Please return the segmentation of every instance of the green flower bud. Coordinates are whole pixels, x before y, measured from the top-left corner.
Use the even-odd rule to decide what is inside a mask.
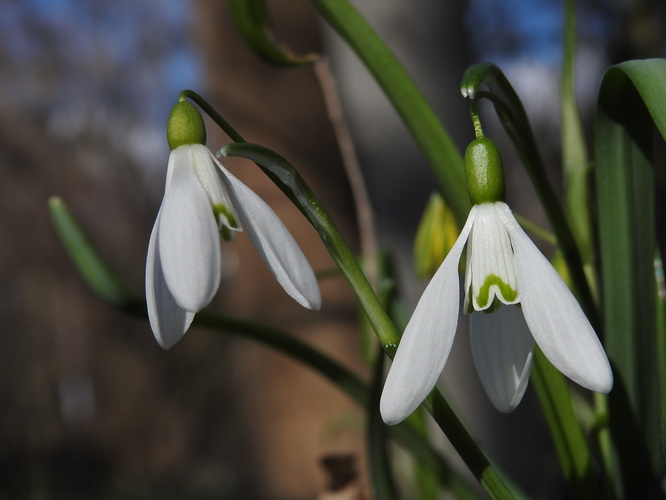
[[[439,193],[434,193],[429,200],[418,228],[414,245],[414,256],[417,276],[423,278],[434,274],[458,238],[459,230],[453,213]]]
[[[169,146],[171,150],[175,149],[179,146],[197,144],[205,144],[206,140],[206,131],[203,120],[198,110],[188,101],[184,100],[176,103],[172,109],[168,118],[167,129],[167,138]]]
[[[480,137],[470,143],[465,153],[465,165],[468,191],[471,202],[475,205],[485,203],[491,203],[505,200],[505,188],[504,177],[501,159],[498,149],[493,142],[485,137]]]

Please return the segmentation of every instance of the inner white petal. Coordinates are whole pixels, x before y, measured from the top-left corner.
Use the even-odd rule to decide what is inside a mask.
[[[480,311],[490,308],[496,299],[507,305],[520,302],[519,290],[514,261],[514,254],[509,235],[499,215],[498,208],[499,203],[484,203],[476,206],[477,215],[468,241],[467,262],[465,281],[465,312]]]
[[[209,199],[216,217],[219,230],[225,228],[231,231],[237,232],[242,230],[239,218],[231,197],[222,179],[219,171],[215,164],[214,157],[208,148],[203,145],[191,145],[190,150],[192,165],[197,176]],[[233,239],[233,234],[229,236]]]
[[[520,402],[526,389],[531,368],[534,340],[528,328],[520,308],[516,306],[502,306],[494,313],[473,313],[470,319],[470,339],[473,358],[480,380],[490,400],[499,411],[507,413],[513,410]]]

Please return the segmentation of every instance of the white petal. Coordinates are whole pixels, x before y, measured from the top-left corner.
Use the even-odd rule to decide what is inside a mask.
[[[534,341],[525,321],[521,309],[517,306],[503,306],[492,313],[473,313],[470,319],[470,339],[473,358],[480,380],[491,402],[499,411],[507,413],[512,411],[520,402],[526,389],[531,368]]]
[[[471,295],[473,310],[480,311],[488,309],[493,303],[496,298],[504,304],[515,304],[519,302],[519,292],[510,239],[506,229],[498,213],[497,204],[491,203],[485,203],[473,207],[476,212],[474,225],[469,237],[467,255],[467,267],[465,277],[465,312],[471,312],[469,301]]]
[[[474,212],[472,211],[456,242],[424,291],[406,328],[399,345],[384,386],[380,402],[380,412],[385,423],[393,425],[402,421],[417,408],[433,388],[443,369],[451,349],[457,327],[460,303],[460,291],[458,265],[461,255],[474,220]]]
[[[235,206],[244,227],[261,256],[285,291],[295,300],[304,307],[317,310],[321,305],[321,294],[315,275],[307,259],[294,239],[282,222],[269,206],[256,194],[228,171],[218,162],[220,170],[224,176]]]
[[[186,311],[177,304],[164,279],[159,251],[159,247],[156,243],[156,236],[160,219],[159,212],[151,234],[148,249],[146,267],[146,277],[145,288],[149,321],[156,340],[162,348],[168,349],[180,340],[189,327],[194,317],[194,313]]]
[[[241,230],[236,211],[230,196],[217,167],[218,162],[208,148],[203,145],[198,144],[189,146],[193,168],[210,201],[218,217],[218,224],[220,228],[225,227],[231,231],[236,232]],[[233,238],[233,232],[229,235]]]
[[[211,301],[219,285],[221,277],[220,247],[218,230],[209,200],[191,165],[192,159],[189,153],[189,146],[181,146],[170,154],[168,181],[162,206],[157,240],[165,281],[179,306],[188,311],[197,312]]]
[[[520,290],[522,309],[528,326],[536,342],[552,364],[565,375],[583,387],[597,392],[608,393],[613,386],[613,375],[605,352],[597,336],[577,301],[569,289],[552,266],[520,227],[507,206],[503,211],[503,219],[509,232],[514,247],[516,268]]]

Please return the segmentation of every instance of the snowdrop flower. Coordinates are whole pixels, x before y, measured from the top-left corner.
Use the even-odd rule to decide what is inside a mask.
[[[459,263],[463,249],[467,244],[467,257],[464,284],[464,312],[470,315],[470,340],[474,362],[482,384],[490,400],[499,411],[510,412],[518,405],[526,389],[531,367],[533,346],[535,341],[552,364],[571,380],[592,391],[607,393],[612,389],[613,377],[608,360],[596,334],[575,298],[553,267],[524,232],[504,202],[504,182],[499,154],[494,144],[485,137],[472,142],[465,155],[468,188],[473,206],[459,237],[424,292],[405,330],[383,390],[380,407],[383,420],[388,424],[399,423],[415,410],[434,387],[449,355],[456,331],[460,304]]]
[[[169,117],[167,136],[172,150],[169,159],[164,197],[150,237],[146,267],[146,293],[149,321],[157,342],[166,350],[180,340],[188,329],[196,313],[210,303],[220,284],[221,274],[220,236],[229,242],[244,227],[261,256],[285,291],[301,305],[311,309],[319,309],[321,302],[320,291],[314,274],[307,260],[287,229],[265,202],[221,165],[205,145],[205,128],[200,114],[189,101],[181,101],[175,105]]]

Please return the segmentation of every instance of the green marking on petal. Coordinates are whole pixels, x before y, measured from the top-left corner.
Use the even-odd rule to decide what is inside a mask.
[[[500,300],[505,303],[510,303],[515,302],[518,297],[518,292],[505,282],[496,274],[488,274],[483,284],[478,291],[476,301],[480,309],[485,309],[489,305],[488,303],[490,299],[490,288],[495,285],[499,290]]]
[[[235,240],[235,233],[241,229],[234,215],[226,205],[219,203],[212,205],[213,212],[218,223],[220,234],[223,240],[228,242]]]

